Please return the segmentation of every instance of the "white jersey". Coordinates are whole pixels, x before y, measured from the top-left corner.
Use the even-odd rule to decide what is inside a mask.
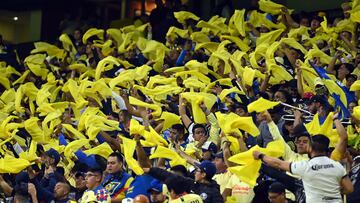
[[[311,159],[298,162],[292,162],[290,166],[291,173],[300,176],[302,180],[304,186],[306,197],[306,202],[313,203],[342,203],[342,200],[340,192],[340,183],[343,177],[346,176],[346,171],[344,167],[338,162],[334,161],[329,158],[325,156],[320,156],[318,157],[314,157]]]

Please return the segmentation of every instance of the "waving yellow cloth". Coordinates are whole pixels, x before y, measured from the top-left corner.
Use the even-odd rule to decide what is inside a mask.
[[[68,35],[64,33],[65,34],[62,34],[59,38],[59,39],[62,43],[64,49],[69,52],[73,54],[74,56],[77,52],[76,48],[73,44],[71,40]]]
[[[177,115],[172,113],[166,112],[164,112],[160,115],[162,116],[158,119],[157,120],[163,121],[163,126],[162,131],[163,131],[170,128],[172,126],[176,124],[181,124],[182,122],[180,116]]]
[[[1,75],[0,76],[0,84],[7,89],[10,89],[10,83],[9,79]]]
[[[274,15],[278,15],[282,13],[281,9],[284,8],[284,5],[278,4],[273,2],[269,0],[261,0],[257,3],[259,3],[259,9],[267,13],[273,14]]]
[[[239,47],[241,51],[246,52],[250,49],[249,45],[245,42],[239,38],[238,37],[223,35],[222,34],[221,39],[227,39],[233,42]]]
[[[360,80],[355,81],[352,85],[351,84],[350,91],[359,91],[360,89]]]
[[[21,171],[25,169],[29,166],[32,165],[28,160],[20,158],[15,158],[7,155],[6,157],[0,159],[0,173],[3,174],[9,173],[16,174],[20,173]]]
[[[171,26],[166,34],[166,36],[171,38],[173,40],[177,38],[178,36],[184,39],[188,38],[189,36],[188,30],[179,29],[179,28],[172,26]]]
[[[71,155],[82,147],[88,144],[89,144],[89,140],[87,139],[78,139],[80,140],[76,140],[71,142],[67,145],[66,146],[64,150],[64,156],[70,158],[73,156]]]
[[[328,55],[316,47],[312,49],[308,51],[308,52],[305,56],[306,61],[307,61],[315,57],[319,57],[320,58],[320,62],[324,64],[330,64],[330,63],[332,59],[332,57]]]
[[[115,66],[113,65],[118,66],[120,65],[120,60],[112,56],[107,56],[107,57],[103,59],[100,61],[99,62],[96,68],[95,75],[95,80],[99,80],[102,72],[112,69]]]
[[[103,143],[95,147],[93,147],[90,149],[84,151],[85,154],[89,156],[90,155],[94,154],[99,155],[105,158],[106,160],[113,151],[109,144],[106,142]]]
[[[273,102],[265,99],[261,97],[260,98],[253,102],[249,104],[247,108],[249,113],[256,111],[254,112],[260,113],[266,111],[266,110],[271,109],[281,103],[279,102]]]
[[[99,39],[103,40],[103,38],[104,30],[95,28],[91,28],[87,30],[84,34],[82,40],[83,44],[87,44],[87,40],[91,37],[93,36],[97,36]]]
[[[355,106],[357,107],[354,107],[352,116],[357,120],[360,121],[360,106]]]
[[[196,78],[202,82],[206,84],[205,85],[209,84],[211,80],[206,76],[200,72],[196,70],[191,70],[189,71],[184,71],[176,73],[175,76],[176,77],[182,76],[183,78],[184,79],[185,79],[184,76],[186,75],[190,75]]]
[[[336,129],[333,129],[333,122],[332,115],[333,117],[333,112],[330,112],[326,118],[325,122],[321,125],[319,121],[319,115],[317,114],[316,113],[312,121],[306,124],[305,125],[305,126],[307,130],[311,135],[322,134],[326,136],[330,139],[330,147],[334,147],[338,141],[339,139]]]
[[[280,84],[284,81],[289,81],[293,79],[293,76],[283,68],[283,67],[276,64],[270,64],[269,69],[271,76],[269,82],[271,84]]]
[[[137,120],[133,119],[131,119],[130,122],[130,135],[134,135],[136,134],[143,135],[145,130],[145,127],[140,124]]]
[[[234,132],[241,134],[238,129],[244,130],[253,136],[256,136],[260,134],[260,133],[257,127],[254,123],[252,119],[252,117],[241,117],[234,113],[225,114],[219,113],[221,112],[216,112],[216,116],[218,120],[219,125],[225,134],[230,134]]]
[[[256,185],[256,181],[259,175],[259,170],[261,166],[261,160],[255,160],[253,156],[253,152],[256,151],[260,151],[260,152],[272,157],[279,157],[283,155],[285,147],[283,142],[279,140],[268,143],[267,148],[262,148],[257,145],[245,152],[239,153],[229,158],[228,160],[234,163],[242,165],[240,166],[230,167],[229,170],[231,172],[238,176],[241,181],[243,181],[253,187]]]
[[[125,160],[130,169],[132,169],[135,173],[137,175],[141,175],[144,173],[143,169],[139,166],[138,162],[133,157],[134,152],[136,147],[136,141],[123,137],[121,137],[122,141],[123,141],[124,153]]]
[[[110,28],[106,30],[106,34],[110,36],[112,40],[114,40],[115,41],[117,46],[119,46],[123,41],[123,39],[121,31],[118,29],[112,28]]]
[[[209,35],[204,34],[206,33],[200,32],[193,32],[190,37],[192,41],[196,42],[197,44],[199,43],[210,42],[210,40],[208,36]]]
[[[203,48],[209,52],[210,54],[216,51],[219,45],[219,43],[213,42],[203,42],[201,43],[197,43],[194,50],[196,51]]]
[[[155,104],[150,104],[137,99],[135,97],[129,96],[129,102],[131,105],[143,107],[154,110],[154,112],[152,112],[153,115],[157,117],[161,115],[162,110],[160,106]]]
[[[61,60],[63,59],[65,55],[63,54],[65,53],[63,49],[59,49],[57,46],[44,42],[36,42],[34,43],[35,49],[32,50],[31,53],[32,54],[43,52],[46,52],[49,56],[56,57]],[[35,55],[30,55],[30,57],[33,56]],[[28,61],[25,58],[26,62]],[[35,64],[39,64],[41,63],[37,63]],[[42,63],[44,61],[43,59]]]
[[[154,143],[160,146],[168,146],[168,142],[160,135],[150,126],[149,127],[149,131],[146,131],[145,129],[143,136],[147,142]]]
[[[276,41],[284,31],[284,29],[277,29],[279,30],[275,30],[267,33],[262,33],[258,39],[256,40],[256,44],[257,46],[263,43],[267,43],[270,44]]]
[[[149,158],[151,159],[158,158],[163,158],[171,160],[170,163],[170,164],[173,168],[173,166],[181,165],[186,166],[186,160],[184,159],[177,153],[173,150],[165,147],[159,146],[158,146],[154,152],[155,153],[151,154]]]
[[[37,142],[33,141],[32,140],[30,146],[28,150],[23,152],[19,154],[19,156],[21,159],[25,159],[29,161],[30,162],[32,162],[38,159],[36,152],[37,150]]]
[[[191,19],[197,21],[200,19],[199,17],[194,14],[190,12],[184,11],[180,11],[178,12],[174,12],[174,15],[178,22],[182,24],[184,24],[187,19]]]
[[[240,91],[237,87],[233,87],[229,89],[223,89],[219,96],[219,98],[223,103],[225,100],[226,96],[232,93],[235,93],[244,95],[246,94],[242,91]]]
[[[244,14],[245,16],[245,9],[241,9],[243,10],[236,10],[230,19],[229,24],[229,30],[232,35],[236,35],[236,32],[242,36],[244,37],[246,36],[245,29]]]
[[[202,110],[199,105],[202,103],[204,103],[207,108],[210,109],[212,108],[216,101],[216,96],[212,94],[200,92],[201,93],[188,92],[186,92],[181,94],[182,97],[191,103],[193,116],[194,118],[195,123],[203,124],[207,122],[205,114]]]
[[[82,139],[86,139],[86,137],[80,132],[71,125],[69,124],[62,124],[62,127],[64,127],[64,129],[72,134],[75,138]]]
[[[209,83],[205,89],[205,92],[209,92],[218,82],[219,84],[231,87],[232,85],[231,79],[229,78],[221,78],[223,79],[219,79],[213,82]]]
[[[4,119],[1,123],[0,128],[0,136],[2,139],[6,139],[10,137],[11,135],[10,129],[11,130],[10,128],[9,130],[9,125],[11,125],[10,121],[16,118],[19,118],[15,116],[8,116],[8,117]],[[12,123],[15,124],[17,123]]]
[[[45,138],[43,130],[39,127],[38,123],[39,119],[36,117],[32,117],[30,118],[24,122],[24,125],[26,130],[32,137],[34,141],[41,143],[47,142],[49,139],[50,138]]]

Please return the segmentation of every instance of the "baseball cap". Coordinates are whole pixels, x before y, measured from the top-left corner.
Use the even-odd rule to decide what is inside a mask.
[[[216,158],[219,158],[224,159],[224,156],[222,151],[217,153],[213,156]]]
[[[55,164],[58,164],[60,160],[60,154],[54,149],[52,148],[45,152],[46,155],[54,159],[55,159]]]
[[[163,184],[158,180],[153,180],[152,182],[151,180],[150,187],[148,190],[148,192],[155,191],[153,192],[161,193],[163,189]]]
[[[196,164],[196,166],[204,172],[206,173],[207,178],[211,179],[215,174],[216,173],[216,169],[215,165],[210,161],[207,160],[203,161],[199,164]]]
[[[207,141],[203,144],[202,149],[204,151],[209,151],[213,153],[213,154],[217,153],[217,147],[215,143],[214,145],[214,143],[210,141]]]
[[[268,192],[280,194],[283,193],[285,193],[285,189],[284,185],[278,182],[276,182],[272,183],[269,187]]]
[[[327,100],[325,96],[318,95],[314,95],[316,96],[311,97],[308,103],[309,104],[313,103],[318,102],[325,106],[329,106],[328,100]]]

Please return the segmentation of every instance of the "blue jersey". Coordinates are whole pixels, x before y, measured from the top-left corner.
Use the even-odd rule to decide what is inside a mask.
[[[102,184],[105,188],[109,192],[112,199],[117,199],[121,200],[125,198],[125,195],[133,179],[128,173],[124,172],[123,171],[120,175],[116,175],[110,174],[106,176]]]
[[[136,176],[134,180],[132,182],[127,192],[126,197],[127,198],[135,198],[137,195],[142,194],[148,196],[150,199],[150,195],[148,192],[149,188],[150,190],[151,183],[154,179],[155,180],[152,176],[146,174],[144,175]]]

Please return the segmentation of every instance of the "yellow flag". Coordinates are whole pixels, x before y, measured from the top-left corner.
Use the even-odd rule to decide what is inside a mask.
[[[158,158],[162,158],[169,159],[171,160],[170,165],[172,166],[181,165],[186,166],[186,160],[184,159],[177,153],[173,150],[165,147],[159,146],[158,146],[154,152],[155,153],[151,154],[149,158],[151,159]]]
[[[250,113],[256,111],[254,112],[260,113],[269,109],[271,109],[281,103],[279,102],[273,102],[265,99],[261,97],[260,98],[253,102],[248,105],[248,112]]]
[[[137,175],[141,175],[144,173],[143,169],[139,166],[138,162],[133,157],[134,152],[136,147],[136,142],[133,140],[123,137],[121,137],[122,141],[123,141],[124,153],[125,160],[131,170],[132,169],[135,173]]]

